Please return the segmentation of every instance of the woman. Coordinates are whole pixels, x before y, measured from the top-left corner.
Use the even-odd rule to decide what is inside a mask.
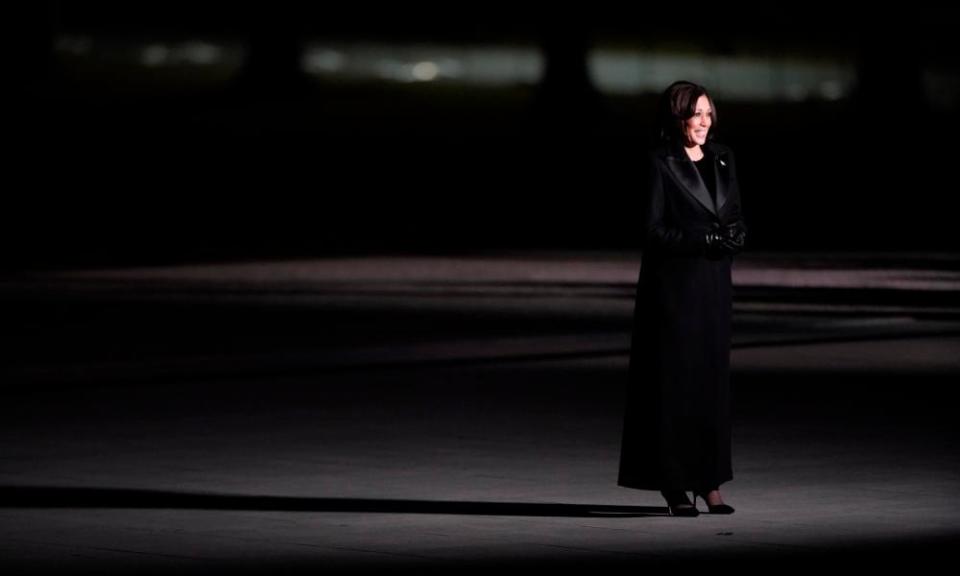
[[[718,486],[732,479],[730,416],[729,358],[732,312],[731,261],[744,245],[746,230],[741,215],[740,198],[732,150],[709,139],[718,114],[706,88],[683,80],[672,84],[662,95],[659,113],[661,145],[650,154],[641,222],[643,254],[636,299],[621,458],[618,484],[626,487],[661,491],[673,516],[697,516],[696,497],[704,498],[711,513],[730,514],[734,509],[723,503]],[[693,503],[685,492],[693,491]]]

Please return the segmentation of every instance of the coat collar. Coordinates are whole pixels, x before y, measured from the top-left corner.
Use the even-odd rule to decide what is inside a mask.
[[[716,205],[714,202],[696,167],[687,154],[681,144],[675,143],[667,147],[665,153],[665,162],[670,173],[677,183],[700,204],[714,216],[718,216],[726,203],[730,182],[730,163],[727,157],[728,151],[726,147],[712,142],[707,142],[704,147],[714,163],[714,172],[716,180]]]

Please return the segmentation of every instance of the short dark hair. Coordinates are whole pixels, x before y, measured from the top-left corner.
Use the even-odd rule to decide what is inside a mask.
[[[713,101],[705,87],[688,81],[677,81],[670,85],[661,95],[658,112],[658,124],[660,139],[673,142],[684,140],[684,122],[693,116],[696,110],[696,103],[701,96],[706,96],[710,104],[712,125],[717,123],[717,111]],[[707,137],[712,137],[712,130]]]

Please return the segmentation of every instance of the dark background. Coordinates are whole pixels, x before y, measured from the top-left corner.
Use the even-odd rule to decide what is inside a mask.
[[[947,20],[902,9],[844,16],[805,3],[731,14],[723,7],[606,9],[590,3],[534,12],[479,1],[443,8],[294,3],[43,2],[24,5],[11,23],[15,48],[2,245],[6,267],[147,263],[304,256],[367,252],[447,252],[494,249],[635,250],[639,157],[650,141],[656,93],[620,96],[600,92],[591,82],[585,59],[592,46],[613,42],[655,52],[679,45],[706,55],[751,58],[817,57],[854,66],[857,87],[840,100],[759,101],[718,99],[718,137],[736,149],[752,249],[762,251],[955,251],[958,245],[949,204],[955,185],[957,72]],[[340,82],[308,77],[297,64],[302,47],[310,41],[489,46],[517,44],[538,46],[546,60],[540,84],[501,88],[438,83]],[[95,47],[202,39],[238,44],[246,56],[228,75],[204,79],[203,68],[145,71],[106,57],[77,59],[56,48],[63,37],[89,37]],[[931,85],[931,71],[948,81]]]

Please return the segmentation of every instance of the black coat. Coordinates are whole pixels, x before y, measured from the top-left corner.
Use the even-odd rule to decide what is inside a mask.
[[[618,484],[632,488],[670,490],[708,490],[732,479],[729,368],[732,310],[731,255],[707,256],[704,240],[707,231],[742,219],[739,190],[733,154],[729,148],[709,141],[704,147],[713,160],[716,179],[716,206],[696,167],[681,147],[663,147],[651,153],[645,179],[642,221],[642,261],[636,297],[619,478]]]

